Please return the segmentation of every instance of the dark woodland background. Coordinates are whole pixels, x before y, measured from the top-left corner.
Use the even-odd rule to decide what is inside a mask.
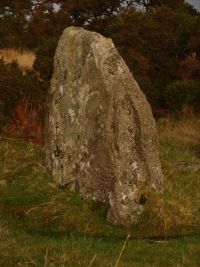
[[[198,112],[200,100],[200,13],[183,0],[109,0],[105,1],[97,0],[1,0],[0,5],[0,49],[8,48],[27,49],[34,51],[36,59],[32,70],[22,70],[15,61],[9,64],[0,59],[0,130],[6,134],[17,134],[24,138],[31,138],[42,144],[43,125],[45,110],[45,99],[53,69],[53,56],[60,36],[65,28],[69,26],[80,26],[90,30],[98,32],[113,39],[116,46],[135,77],[150,103],[155,117],[166,116],[172,113],[174,114],[183,110],[188,111]]]

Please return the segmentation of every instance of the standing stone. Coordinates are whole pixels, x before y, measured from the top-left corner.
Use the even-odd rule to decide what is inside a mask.
[[[70,27],[65,30],[58,44],[54,60],[54,72],[48,97],[48,105],[49,111],[46,126],[46,153],[48,166],[52,173],[54,180],[60,185],[68,185],[70,189],[79,193],[83,196],[104,202],[109,203],[108,220],[115,224],[128,225],[136,223],[144,208],[145,197],[141,192],[141,188],[147,187],[157,190],[162,190],[162,184],[163,180],[159,157],[159,146],[155,123],[149,105],[127,66],[115,47],[111,39],[107,39],[97,33],[87,31],[81,28]]]

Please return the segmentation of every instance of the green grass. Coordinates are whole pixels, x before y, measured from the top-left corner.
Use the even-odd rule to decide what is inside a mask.
[[[158,128],[160,136],[162,165],[166,181],[166,189],[163,196],[155,193],[145,192],[147,196],[146,212],[137,225],[126,228],[113,226],[106,221],[106,205],[88,200],[84,200],[79,196],[65,188],[56,187],[44,166],[44,154],[41,148],[33,144],[25,142],[12,140],[0,140],[0,179],[7,180],[7,186],[0,186],[0,266],[57,266],[111,266],[115,266],[118,257],[128,234],[132,233],[121,256],[118,266],[200,266],[200,166],[200,120],[193,116],[183,118],[178,121],[171,119],[164,119],[158,122]]]

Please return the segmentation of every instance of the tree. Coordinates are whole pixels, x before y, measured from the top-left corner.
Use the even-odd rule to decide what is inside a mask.
[[[194,52],[189,55],[182,61],[180,63],[180,75],[181,79],[185,80],[194,79],[198,79],[200,76],[200,61],[197,57],[197,54]]]
[[[23,2],[19,0],[14,1],[8,0],[1,0],[0,3],[0,26],[1,24],[0,31],[0,45],[1,47],[10,46],[12,47],[17,46],[24,46],[24,44],[29,45],[30,43],[30,34],[27,25],[27,16],[29,16],[31,11],[32,5],[32,1],[30,0]]]
[[[154,9],[162,6],[166,6],[170,8],[178,10],[182,10],[182,11],[190,13],[190,14],[197,15],[198,13],[193,7],[193,6],[185,2],[185,0],[175,0],[177,1],[171,0],[133,0],[132,2],[141,7],[147,11],[149,11],[156,10]]]

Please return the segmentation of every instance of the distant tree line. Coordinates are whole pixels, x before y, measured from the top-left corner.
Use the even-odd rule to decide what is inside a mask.
[[[74,25],[98,32],[112,39],[150,102],[154,111],[162,109],[173,110],[179,110],[185,105],[192,106],[195,110],[199,110],[200,96],[200,13],[183,0],[71,0],[0,0],[0,48],[11,47],[27,48],[32,49],[36,52],[36,59],[33,70],[40,76],[41,92],[39,92],[37,83],[33,82],[37,88],[37,94],[45,95],[53,71],[53,57],[58,40],[64,28]],[[5,101],[5,77],[4,79],[4,88],[0,79],[0,102]],[[7,72],[1,62],[0,69],[12,76],[11,68]],[[21,74],[22,81],[27,76]],[[31,92],[36,98],[36,93]],[[10,105],[14,102],[9,101]]]

